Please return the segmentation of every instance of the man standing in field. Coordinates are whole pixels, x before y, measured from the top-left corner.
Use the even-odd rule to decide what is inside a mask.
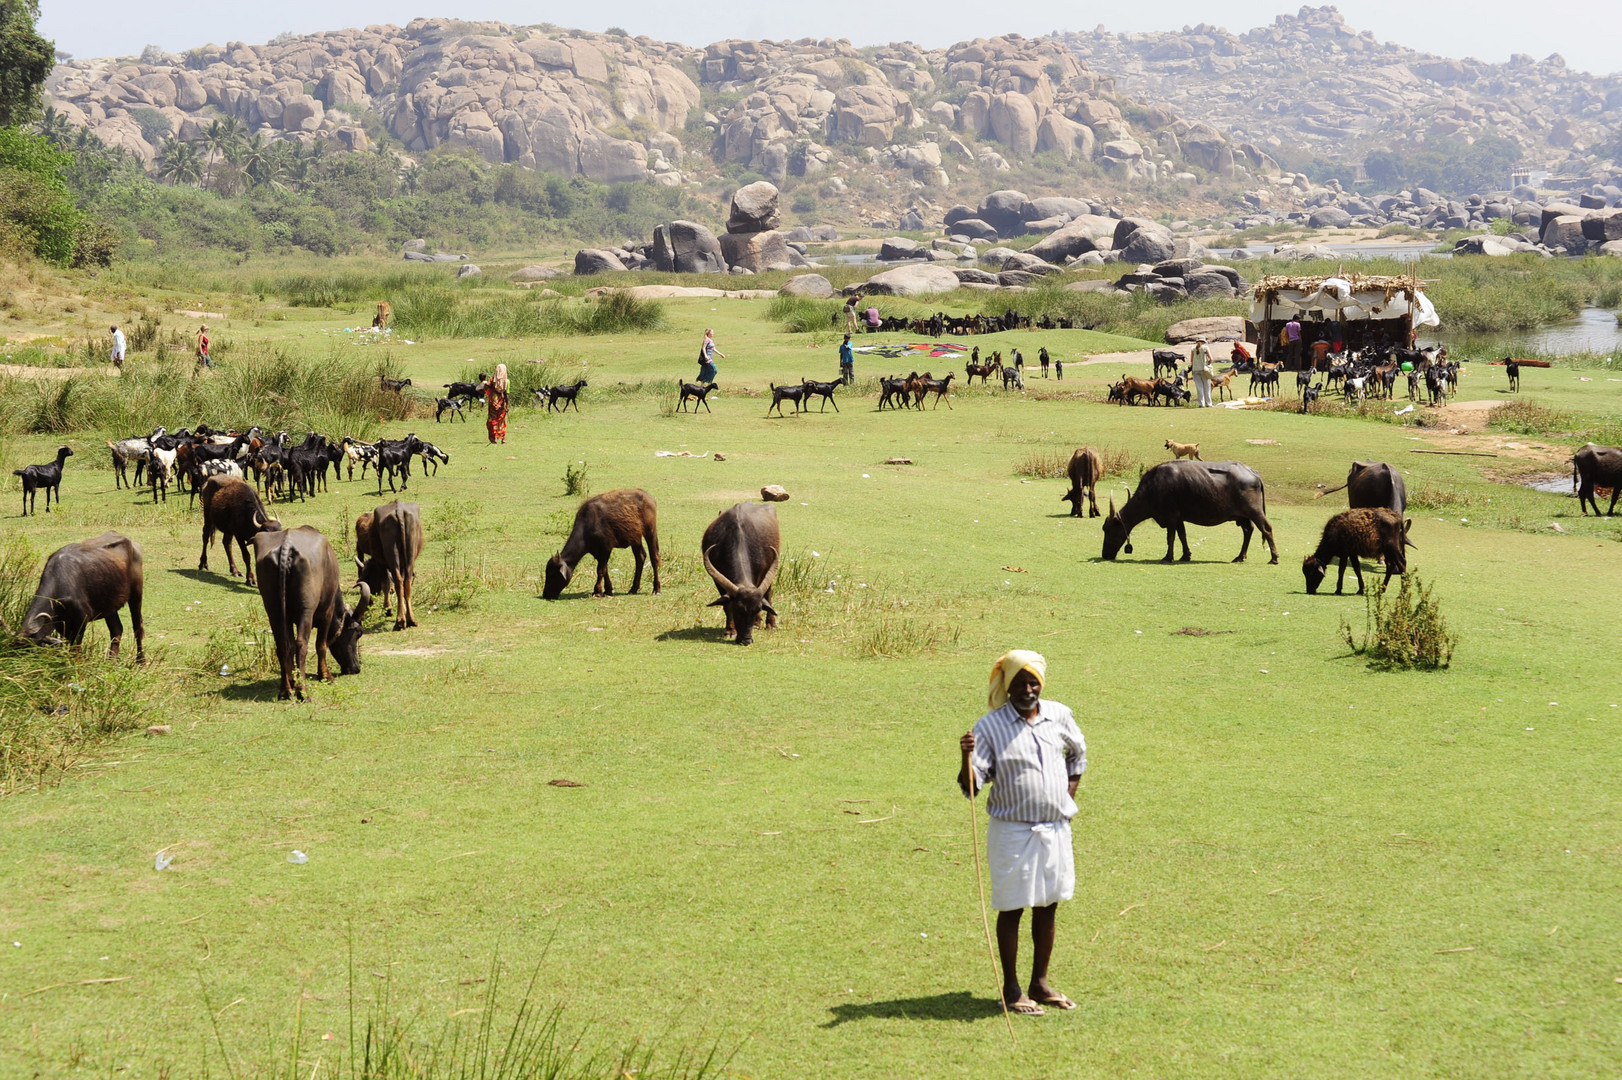
[[[842,380],[846,386],[852,386],[854,382],[854,352],[851,342],[851,335],[846,333],[840,346],[839,353],[839,360]]]
[[[124,333],[118,325],[114,324],[110,327],[112,338],[111,360],[116,369],[121,371],[126,352],[126,338]]]
[[[987,713],[960,740],[959,786],[971,800],[985,782],[992,784],[987,800],[987,861],[992,884],[992,905],[998,912],[996,932],[1003,976],[1003,999],[1010,1013],[1042,1015],[1046,1006],[1067,1010],[1077,1006],[1048,982],[1048,967],[1055,942],[1057,903],[1073,898],[1074,868],[1070,821],[1077,811],[1073,796],[1086,765],[1085,743],[1069,707],[1040,698],[1045,679],[1045,659],[1034,651],[1012,650],[998,660],[991,674]],[[1022,990],[1016,970],[1020,925],[1025,907],[1032,908],[1033,966],[1028,992]]]

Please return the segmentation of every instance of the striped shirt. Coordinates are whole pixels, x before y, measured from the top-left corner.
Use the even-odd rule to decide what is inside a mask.
[[[1042,699],[1037,717],[1027,721],[1010,703],[982,716],[973,729],[976,745],[969,758],[977,786],[991,783],[987,799],[987,814],[996,819],[1031,823],[1069,821],[1078,810],[1068,791],[1069,781],[1086,771],[1086,747],[1071,710],[1063,704]]]

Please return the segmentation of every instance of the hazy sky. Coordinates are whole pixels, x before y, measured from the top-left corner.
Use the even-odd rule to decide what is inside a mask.
[[[282,0],[272,3],[167,0],[131,3],[126,0],[42,0],[41,30],[62,49],[81,57],[137,54],[148,43],[176,51],[213,41],[261,43],[284,31],[303,33],[377,23],[403,24],[418,16],[451,16],[528,24],[543,22],[598,31],[614,24],[635,34],[699,45],[726,38],[846,37],[859,46],[908,39],[930,47],[1006,32],[1036,35],[1055,30],[1091,30],[1101,22],[1111,31],[1171,30],[1208,21],[1237,33],[1272,22],[1275,15],[1300,6],[1283,0],[1171,0],[1121,7],[1056,0],[1029,0],[1009,6],[964,0],[891,0],[818,0],[812,3],[744,4],[626,0],[584,6],[499,0],[415,0],[411,5],[385,0]],[[1415,3],[1411,0],[1376,0],[1338,5],[1351,27],[1373,30],[1378,37],[1439,55],[1501,61],[1518,51],[1541,58],[1558,51],[1572,67],[1599,73],[1622,72],[1622,1],[1575,0],[1552,9],[1531,9],[1508,0],[1483,0],[1470,6],[1449,2]]]

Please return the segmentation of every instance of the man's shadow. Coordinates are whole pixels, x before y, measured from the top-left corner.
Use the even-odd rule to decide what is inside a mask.
[[[1002,1009],[996,999],[974,995],[966,990],[923,997],[907,998],[859,1004],[855,1003],[838,1005],[830,1008],[835,1018],[820,1026],[830,1028],[848,1022],[866,1019],[902,1019],[968,1022],[1001,1016]]]

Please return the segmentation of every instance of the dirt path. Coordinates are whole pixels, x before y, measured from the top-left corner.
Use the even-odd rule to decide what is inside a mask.
[[[91,374],[116,375],[118,370],[110,365],[90,367],[44,367],[8,364],[0,364],[0,376],[19,378],[61,380],[77,375]]]

